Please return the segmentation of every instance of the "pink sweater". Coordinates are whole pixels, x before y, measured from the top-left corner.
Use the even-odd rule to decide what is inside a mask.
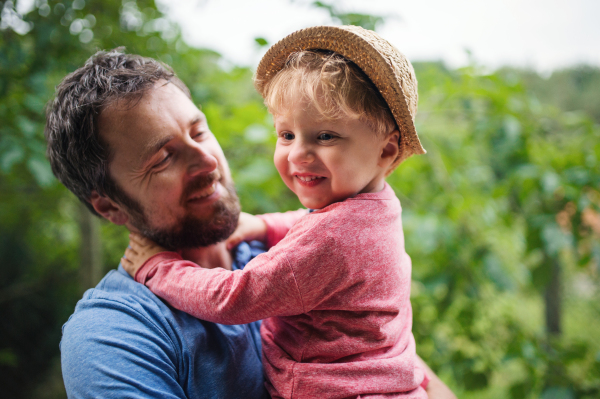
[[[287,231],[297,213],[267,215],[263,217],[268,226],[268,244],[274,246],[248,263],[244,270],[204,269],[172,252],[161,253],[151,258],[137,273],[136,280],[145,284],[155,293],[177,308],[204,320],[226,324],[241,324],[262,319],[263,362],[267,378],[267,388],[273,397],[300,398],[342,398],[383,394],[387,397],[427,398],[424,388],[428,379],[417,364],[414,339],[411,331],[412,315],[410,302],[411,262],[404,248],[400,203],[388,184],[380,193],[361,194],[304,216]]]

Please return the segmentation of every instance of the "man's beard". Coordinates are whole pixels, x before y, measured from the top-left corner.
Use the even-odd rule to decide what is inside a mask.
[[[177,250],[209,246],[225,240],[231,235],[237,226],[240,210],[240,204],[234,186],[230,181],[222,184],[228,194],[208,206],[212,208],[212,213],[204,219],[187,214],[170,227],[164,228],[154,228],[149,224],[147,216],[140,203],[130,198],[127,205],[130,215],[130,223],[138,229],[140,233],[166,249],[173,251]],[[219,180],[219,173],[214,173],[194,181],[186,187],[182,196],[182,206],[185,206],[185,200],[192,192],[206,187]]]

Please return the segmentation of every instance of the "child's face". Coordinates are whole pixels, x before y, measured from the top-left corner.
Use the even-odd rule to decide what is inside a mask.
[[[274,163],[286,185],[296,194],[303,205],[308,208],[319,209],[335,202],[341,201],[360,193],[376,192],[383,189],[385,173],[387,165],[382,155],[389,139],[376,134],[366,123],[356,119],[346,118],[335,120],[328,120],[321,118],[318,112],[308,102],[299,102],[290,107],[288,112],[274,117],[276,130],[278,137],[274,158]]]

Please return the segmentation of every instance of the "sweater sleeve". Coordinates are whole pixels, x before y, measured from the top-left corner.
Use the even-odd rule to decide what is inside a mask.
[[[300,209],[295,211],[290,211],[283,213],[273,213],[260,215],[256,215],[265,222],[267,226],[267,239],[266,244],[269,249],[274,246],[282,240],[291,228],[299,219],[308,214],[308,209]]]
[[[286,257],[281,251],[262,254],[253,259],[243,270],[230,271],[219,268],[215,269],[205,269],[192,262],[183,260],[179,254],[172,252],[163,252],[152,257],[140,268],[135,277],[137,281],[144,284],[154,293],[168,302],[174,307],[203,320],[224,324],[243,324],[277,315],[283,316],[300,314],[304,312],[302,301],[294,275]]]

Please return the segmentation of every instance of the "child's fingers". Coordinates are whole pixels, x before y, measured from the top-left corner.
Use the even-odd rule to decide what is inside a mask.
[[[237,245],[242,241],[242,236],[234,233],[226,240],[226,247],[229,251],[230,250]]]
[[[127,259],[126,255],[124,255],[121,259],[121,263],[124,268],[129,272],[133,267],[133,262],[132,264],[131,260]]]
[[[142,246],[149,246],[152,242],[145,237],[138,233],[132,232],[129,234],[130,244],[134,244],[141,247]]]
[[[142,235],[141,234],[133,232],[129,234],[130,241],[135,243],[140,246],[155,246],[157,245],[153,241]]]
[[[125,251],[125,258],[131,259],[135,259],[138,255],[138,252],[132,248],[130,247],[128,247]]]
[[[165,249],[150,239],[138,233],[130,233],[129,238],[130,236],[130,246],[137,250],[139,252],[149,248],[159,250],[159,252],[165,251]]]
[[[126,258],[128,257],[124,256],[121,259],[121,264],[127,273],[133,277],[135,277],[135,267],[132,261]]]
[[[128,249],[132,249],[133,251],[137,253],[143,250],[145,248],[137,242],[132,239],[131,238],[128,245]]]

